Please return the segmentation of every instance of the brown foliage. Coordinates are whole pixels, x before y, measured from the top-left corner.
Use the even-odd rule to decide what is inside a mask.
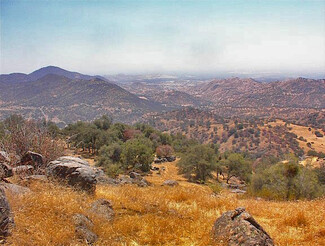
[[[156,148],[156,153],[158,157],[168,157],[172,156],[173,152],[174,152],[173,148],[169,145],[161,145]]]

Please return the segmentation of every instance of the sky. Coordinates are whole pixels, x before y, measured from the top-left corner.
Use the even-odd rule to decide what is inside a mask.
[[[214,74],[220,73],[259,74],[288,74],[292,75],[309,74],[324,74],[325,68],[325,0],[194,0],[190,1],[180,0],[123,1],[75,0],[1,0],[1,26],[0,73],[24,72],[29,73],[41,67],[53,65],[69,70],[90,74],[110,74],[169,73]]]

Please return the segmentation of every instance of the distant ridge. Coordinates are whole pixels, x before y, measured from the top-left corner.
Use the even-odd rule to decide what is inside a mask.
[[[73,72],[54,66],[46,66],[48,67],[43,67],[29,74],[20,73],[2,74],[0,76],[0,83],[3,85],[13,83],[18,83],[34,81],[39,79],[49,74],[53,74],[66,77],[67,78],[73,79],[77,79],[90,80],[95,78],[99,78],[105,81],[107,80],[104,77],[100,76],[95,76],[85,75],[77,72]]]

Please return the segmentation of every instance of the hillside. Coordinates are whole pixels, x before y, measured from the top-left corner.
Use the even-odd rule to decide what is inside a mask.
[[[204,111],[191,108],[186,108],[162,114],[155,115],[147,119],[147,122],[158,129],[172,134],[181,133],[190,138],[196,139],[203,143],[215,143],[219,145],[222,152],[227,150],[240,151],[247,151],[258,158],[262,156],[269,155],[280,156],[286,153],[291,153],[302,154],[304,149],[306,154],[308,150],[324,151],[325,139],[316,137],[314,133],[316,130],[323,131],[320,129],[312,129],[308,132],[308,127],[305,127],[292,124],[288,125],[281,121],[276,121],[269,119],[247,118],[237,118],[239,117],[227,118],[221,117],[209,111]],[[312,146],[307,146],[305,141],[299,140],[302,135]]]
[[[97,245],[217,245],[211,239],[210,234],[213,223],[223,212],[239,207],[245,207],[269,234],[274,240],[276,245],[324,245],[324,224],[323,215],[324,199],[309,201],[285,202],[278,202],[252,199],[233,194],[225,191],[216,196],[207,186],[181,181],[179,186],[173,187],[160,186],[162,179],[155,175],[147,178],[154,184],[148,187],[143,188],[132,185],[118,186],[98,185],[94,196],[90,196],[83,192],[78,192],[68,188],[47,183],[32,183],[30,187],[32,192],[20,195],[10,195],[9,199],[16,222],[12,237],[8,238],[9,245],[45,245],[49,242],[53,245],[82,245],[75,235],[72,217],[75,213],[87,214],[91,203],[102,198],[112,201],[115,217],[113,223],[95,215],[89,215],[94,224],[93,230],[98,236]],[[184,180],[177,173],[177,168],[172,163],[165,174],[163,174],[163,179],[174,178]]]
[[[26,83],[17,83],[0,87],[0,97],[3,102],[0,109],[2,119],[12,113],[18,113],[29,117],[38,118],[44,117],[55,122],[64,124],[79,120],[90,120],[100,115],[106,114],[113,115],[116,120],[131,121],[148,112],[162,109],[163,107],[158,103],[142,99],[116,85],[100,79],[96,78],[90,80],[78,79],[73,79],[58,75],[49,74],[37,80]]]
[[[205,98],[213,102],[219,106],[246,107],[276,107],[283,108],[287,107],[300,108],[325,108],[325,80],[323,79],[318,80],[301,78],[265,83],[260,83],[252,79],[230,78],[231,79],[214,80],[207,84],[200,85],[193,88],[189,89],[190,93],[199,97]]]

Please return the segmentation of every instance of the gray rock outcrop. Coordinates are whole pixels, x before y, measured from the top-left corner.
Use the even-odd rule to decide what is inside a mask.
[[[234,210],[226,212],[220,216],[221,217],[216,220],[212,230],[212,235],[214,239],[219,243],[223,243],[230,246],[235,246],[239,245],[244,246],[272,246],[274,245],[273,241],[267,233],[255,220],[249,213],[245,211],[245,208],[238,208]]]

